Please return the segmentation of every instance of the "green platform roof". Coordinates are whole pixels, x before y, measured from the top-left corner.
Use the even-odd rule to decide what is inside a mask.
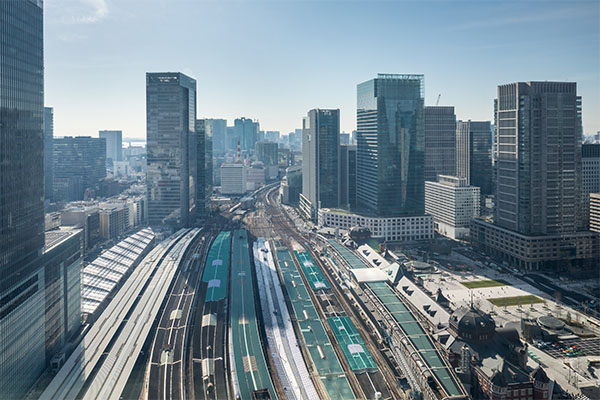
[[[230,240],[230,232],[221,232],[214,241],[209,251],[204,270],[202,280],[208,284],[205,299],[206,302],[213,301],[218,301],[224,299],[227,293],[227,282],[229,266]]]
[[[327,281],[323,275],[321,271],[312,258],[308,252],[302,252],[294,251],[295,255],[303,270],[304,274],[310,285],[313,290],[326,289],[331,289]]]
[[[377,367],[372,358],[355,326],[348,316],[329,317],[328,320],[329,324],[336,338],[351,369],[356,372],[370,370],[376,370]]]
[[[331,239],[327,241],[346,261],[352,269],[359,269],[368,268],[369,266],[354,253],[335,240]]]
[[[262,349],[258,328],[254,297],[256,292],[253,282],[249,253],[247,232],[243,230],[235,230],[232,245],[231,286],[230,309],[231,343],[233,349],[237,381],[242,399],[252,399],[252,393],[256,390],[267,389],[270,393],[272,399],[277,399]]]
[[[382,282],[367,283],[367,285],[381,301],[392,315],[402,330],[422,356],[439,382],[450,396],[457,396],[463,394],[462,390],[449,371],[447,366],[442,360],[440,355],[436,350],[434,345],[430,338],[403,303],[387,284]]]
[[[277,249],[276,254],[278,264],[284,279],[284,284],[293,308],[293,312],[301,331],[302,339],[310,355],[311,360],[328,395],[331,400],[337,400],[356,399],[323,325],[312,302],[307,288],[304,284],[299,272],[289,252],[285,249]]]

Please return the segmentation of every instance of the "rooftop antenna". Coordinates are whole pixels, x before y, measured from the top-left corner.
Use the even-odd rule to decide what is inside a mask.
[[[440,99],[441,95],[442,94],[438,94],[437,101],[436,99],[436,104],[434,105],[438,106],[439,104]]]

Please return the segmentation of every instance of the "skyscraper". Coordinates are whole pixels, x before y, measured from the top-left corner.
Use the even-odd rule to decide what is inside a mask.
[[[205,119],[205,127],[207,134],[212,138],[213,148],[214,153],[222,153],[227,151],[227,120],[223,119]]]
[[[0,1],[0,222],[0,398],[6,399],[21,398],[45,368],[44,271],[37,259],[41,256],[44,246],[44,101],[43,16],[42,1]]]
[[[234,149],[237,147],[238,140],[242,150],[253,150],[258,139],[259,125],[258,121],[254,121],[248,118],[242,117],[234,120],[233,141],[235,142],[231,143],[231,148]]]
[[[581,182],[582,212],[582,216],[584,228],[589,227],[590,213],[590,193],[600,193],[600,144],[582,144],[582,171]]]
[[[280,136],[281,136],[279,131],[266,131],[265,134],[265,140],[277,143],[280,141]]]
[[[346,144],[340,146],[340,205],[344,207],[352,210],[356,208],[356,169],[357,147],[358,146]]]
[[[190,136],[195,133],[196,99],[196,81],[183,73],[146,73],[147,145],[147,170],[148,212],[149,224],[155,226],[167,225],[173,229],[187,224],[190,206],[189,183],[189,161],[188,157]]]
[[[200,219],[205,218],[209,209],[210,201],[210,197],[212,193],[212,140],[208,132],[207,126],[209,126],[211,120],[205,119],[200,119],[196,121],[195,143],[195,148],[194,165],[190,164],[190,170],[193,176],[190,182],[195,181],[194,200],[196,213],[195,218]]]
[[[474,220],[471,225],[471,236],[475,245],[513,265],[528,269],[552,268],[558,271],[569,269],[580,272],[597,265],[600,249],[600,237],[596,233],[580,230],[583,221],[581,209],[581,101],[577,94],[577,83],[563,82],[519,82],[498,86],[498,97],[495,104],[496,145],[495,149],[496,201],[494,224],[481,220]]]
[[[45,200],[51,200],[53,195],[53,139],[54,127],[53,108],[49,107],[44,107],[44,167]]]
[[[458,121],[456,129],[456,163],[457,176],[466,178],[468,185],[479,187],[482,200],[488,195],[493,194],[492,179],[492,139],[490,136],[490,121],[470,121]]]
[[[86,189],[97,189],[101,179],[106,177],[106,148],[105,139],[88,137],[66,137],[54,139],[53,154],[54,182],[53,181],[54,192],[53,197],[55,201],[67,201],[82,200]]]
[[[424,75],[378,74],[377,78],[357,85],[357,204],[358,208],[378,216],[422,215],[424,211],[424,146],[425,140],[424,117]]]
[[[445,175],[454,176],[456,173],[456,164],[455,160],[456,150],[456,117],[453,106],[427,106],[424,108],[425,116],[425,166],[424,177],[425,181],[437,181],[437,175]]]
[[[255,154],[257,160],[263,162],[265,166],[272,166],[278,164],[278,147],[277,143],[272,142],[268,141],[261,141],[256,143],[256,147]]]
[[[19,274],[19,267],[28,259],[35,257],[44,245],[44,171],[43,124],[44,113],[43,48],[43,14],[41,1],[24,1],[12,2],[0,1],[0,24],[2,31],[0,46],[0,87],[2,91],[0,98],[0,148],[2,163],[0,170],[0,260],[0,277],[7,277],[9,271]]]
[[[560,82],[519,82],[498,86],[497,135],[497,188],[495,221],[499,226],[525,234],[554,234],[575,232],[577,228],[577,214],[580,201],[581,146],[580,123],[578,116],[578,100],[576,83]]]
[[[114,161],[122,161],[122,131],[118,130],[101,130],[98,137],[106,139],[106,158],[110,160],[110,165]]]
[[[302,154],[303,158],[302,175],[302,193],[300,197],[300,209],[307,218],[316,219],[318,208],[334,208],[339,206],[340,196],[339,142],[340,126],[340,118],[339,109],[314,109],[309,111],[303,122]]]

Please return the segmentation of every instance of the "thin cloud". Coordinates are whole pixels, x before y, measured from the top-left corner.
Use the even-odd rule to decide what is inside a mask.
[[[108,16],[109,12],[109,8],[106,0],[68,0],[63,2],[58,0],[54,5],[54,10],[48,10],[59,18],[51,18],[51,22],[66,24],[91,24],[99,22]]]
[[[482,19],[449,27],[448,31],[461,31],[484,28],[506,26],[530,23],[545,22],[575,17],[582,14],[580,9],[574,8],[567,8],[565,9],[556,9],[543,13],[528,14],[502,17]]]

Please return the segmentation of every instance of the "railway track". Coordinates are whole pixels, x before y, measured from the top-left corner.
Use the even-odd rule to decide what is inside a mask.
[[[227,296],[222,301],[205,301],[206,294],[208,285],[202,284],[202,289],[198,294],[197,300],[203,303],[196,305],[194,315],[194,330],[193,339],[190,345],[190,355],[189,360],[191,381],[190,388],[190,398],[217,400],[229,398],[229,383],[227,379],[227,348],[226,344],[227,310]],[[215,319],[214,324],[204,326],[203,319],[207,317]],[[204,266],[208,259],[209,248],[207,247],[205,252],[207,256],[203,261]],[[227,251],[226,257],[231,258],[230,251]],[[226,279],[229,281],[229,272]],[[232,264],[228,261],[227,265]],[[199,322],[200,326],[195,325]]]
[[[364,340],[367,347],[384,378],[387,388],[394,398],[403,398],[403,394],[398,388],[395,374],[391,370],[388,363],[383,357],[363,325],[361,320],[354,309],[346,300],[329,268],[326,267],[308,245],[306,238],[297,232],[290,224],[288,217],[284,215],[279,207],[277,207],[275,197],[276,193],[276,189],[270,189],[265,195],[265,206],[268,208],[266,213],[270,218],[272,223],[273,229],[279,228],[281,238],[288,243],[288,248],[290,248],[288,238],[292,238],[308,252],[324,274],[330,283],[335,297],[347,316],[349,316]],[[337,354],[342,361],[353,388],[357,394],[357,398],[368,398],[364,392],[364,387],[358,380],[355,375],[349,368],[343,354]],[[313,302],[318,305],[323,316],[326,316],[322,308],[320,299],[314,298]],[[375,386],[369,376],[370,389],[376,390]],[[308,287],[308,281],[304,282]],[[335,352],[339,352],[338,348]],[[304,276],[301,277],[306,280]]]
[[[197,241],[187,253],[179,270],[175,281],[171,288],[160,317],[159,323],[154,335],[145,386],[144,397],[151,399],[187,399],[187,365],[186,361],[188,352],[189,328],[199,280],[202,271],[203,259],[207,247],[211,241],[212,235],[211,231],[206,231],[203,238]]]

